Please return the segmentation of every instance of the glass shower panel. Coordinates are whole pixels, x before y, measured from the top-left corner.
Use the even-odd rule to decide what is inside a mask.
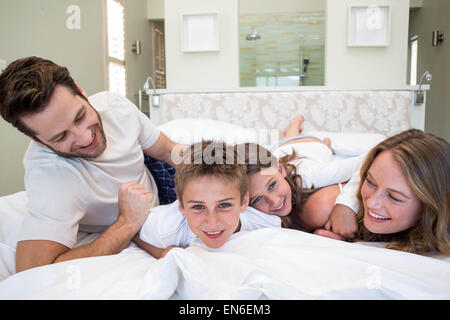
[[[240,87],[315,85],[319,86],[324,84],[324,55],[325,11],[316,12],[301,12],[254,14],[240,14],[240,38]]]

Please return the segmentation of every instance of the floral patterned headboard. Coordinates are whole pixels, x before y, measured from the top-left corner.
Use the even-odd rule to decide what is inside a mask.
[[[247,128],[284,129],[293,117],[300,114],[305,117],[305,130],[318,131],[370,133],[378,133],[388,136],[398,133],[411,127],[410,117],[411,95],[410,91],[290,91],[286,92],[240,92],[218,93],[167,93],[162,96],[162,107],[160,113],[160,121],[165,122],[176,119],[189,118],[204,118],[224,121]]]

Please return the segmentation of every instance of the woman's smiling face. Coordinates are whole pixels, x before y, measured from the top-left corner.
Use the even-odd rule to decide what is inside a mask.
[[[419,200],[412,191],[399,165],[392,155],[391,151],[382,151],[375,159],[370,167],[366,178],[361,189],[361,195],[364,207],[364,225],[370,231],[377,234],[388,234],[400,232],[408,229],[416,224],[419,219],[421,210],[421,204]]]
[[[284,167],[281,164],[278,169],[271,167],[254,174],[249,175],[249,193],[250,197],[249,205],[260,211],[270,214],[273,214],[279,216],[286,216],[292,211],[292,191],[287,181],[285,180],[286,174]]]

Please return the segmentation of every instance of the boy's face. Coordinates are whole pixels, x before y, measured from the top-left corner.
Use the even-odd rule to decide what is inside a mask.
[[[240,225],[240,213],[245,211],[248,204],[248,192],[241,201],[239,187],[234,183],[212,176],[203,176],[194,179],[187,184],[182,197],[184,208],[179,204],[180,210],[188,222],[190,228],[208,247],[215,248],[221,247],[233,233],[239,231]]]

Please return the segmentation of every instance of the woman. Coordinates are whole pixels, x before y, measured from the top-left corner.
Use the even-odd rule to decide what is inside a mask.
[[[361,170],[361,182],[357,193],[358,199],[361,204],[357,217],[358,221],[358,230],[357,237],[362,240],[388,242],[387,248],[416,253],[423,253],[437,251],[446,255],[450,255],[450,188],[449,180],[450,176],[450,145],[444,139],[415,129],[411,129],[389,138],[384,141],[371,150],[364,163]]]
[[[450,256],[449,223],[449,187],[448,183],[450,168],[450,146],[445,140],[418,130],[411,129],[382,141],[369,152],[361,168],[360,181],[357,191],[358,210],[357,219],[349,217],[346,221],[350,229],[354,229],[358,239],[369,241],[381,241],[388,242],[387,247],[409,252],[420,253],[437,251]],[[258,163],[247,163],[249,179],[250,205],[264,212],[282,216],[283,226],[308,231],[316,229],[315,233],[340,239],[345,239],[329,225],[330,215],[334,208],[334,201],[339,192],[335,185],[319,189],[303,189],[302,176],[297,174],[297,168],[290,163],[295,155],[280,159],[278,168],[267,168]]]

